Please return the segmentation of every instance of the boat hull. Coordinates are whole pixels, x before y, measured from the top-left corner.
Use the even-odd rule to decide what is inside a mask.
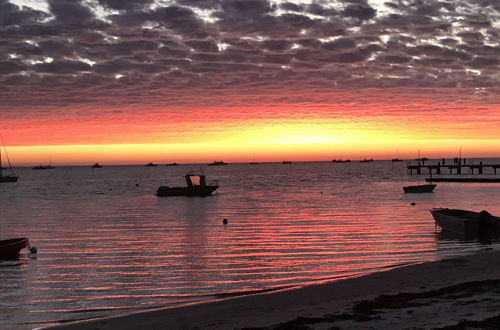
[[[18,177],[16,176],[0,176],[0,182],[16,182],[18,181]]]
[[[19,253],[21,249],[26,248],[29,244],[28,238],[13,238],[15,239],[0,240],[0,259],[5,260],[16,259],[19,257]]]
[[[157,191],[156,195],[160,197],[177,196],[195,196],[202,197],[211,195],[218,187],[217,185],[208,185],[206,186],[182,187],[174,187],[160,186]]]
[[[425,185],[421,185],[407,186],[403,187],[404,192],[407,193],[429,193],[433,192],[433,191],[436,186],[435,184],[423,184]]]
[[[455,209],[438,208],[430,210],[430,211],[435,221],[435,224],[444,230],[469,237],[482,236],[500,236],[500,218],[495,216],[488,215],[488,218],[482,218],[481,213],[472,211]]]

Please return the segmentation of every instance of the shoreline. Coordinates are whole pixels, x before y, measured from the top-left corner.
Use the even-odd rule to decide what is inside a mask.
[[[129,314],[62,324],[49,328],[74,330],[81,329],[225,329],[258,328],[269,329],[286,328],[291,329],[299,327],[306,329],[339,327],[344,329],[370,327],[381,328],[390,326],[395,329],[403,329],[410,323],[415,328],[443,328],[456,325],[460,322],[489,322],[500,316],[500,292],[500,251],[484,250],[465,256],[409,265],[337,281],[277,291],[228,298],[212,302],[135,312]]]

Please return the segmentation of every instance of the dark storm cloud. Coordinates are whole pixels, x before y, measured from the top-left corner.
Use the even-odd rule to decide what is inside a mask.
[[[155,0],[122,1],[118,0],[49,0],[46,12],[0,0],[0,88],[7,92],[2,95],[2,105],[20,104],[19,94],[36,94],[37,104],[76,102],[80,97],[65,97],[70,91],[76,95],[99,91],[95,95],[96,102],[114,102],[122,98],[142,102],[175,102],[175,98],[166,98],[162,95],[196,95],[198,89],[217,91],[218,95],[245,93],[252,89],[293,90],[329,89],[333,86],[348,88],[368,87],[429,86],[442,87],[499,85],[500,33],[498,27],[500,16],[500,2],[493,0],[389,0],[382,6],[366,0],[352,0],[297,2],[278,2],[266,0],[187,0],[169,1],[168,6]],[[134,95],[122,87],[134,88]],[[24,96],[23,102],[29,103],[32,98]]]

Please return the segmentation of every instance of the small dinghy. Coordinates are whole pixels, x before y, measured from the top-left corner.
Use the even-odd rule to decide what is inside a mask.
[[[5,260],[18,259],[20,250],[29,246],[29,242],[28,238],[13,238],[15,239],[0,240],[0,259]]]
[[[436,186],[436,184],[424,184],[422,185],[416,185],[408,186],[404,186],[403,189],[405,193],[429,193],[433,192],[433,191]]]
[[[500,236],[500,217],[494,216],[484,210],[480,212],[459,209],[437,208],[430,209],[430,212],[435,220],[435,224],[443,229],[443,230],[471,237],[477,236],[482,237]]]

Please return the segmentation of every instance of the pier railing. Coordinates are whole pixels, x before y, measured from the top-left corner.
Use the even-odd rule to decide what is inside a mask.
[[[445,174],[477,174],[486,174],[487,172],[490,174],[497,174],[497,172],[500,168],[500,164],[484,164],[481,160],[477,165],[471,162],[467,163],[465,159],[457,159],[449,160],[443,159],[435,163],[428,162],[424,160],[416,163],[408,163],[407,168],[407,173],[411,175],[430,174],[438,174],[436,175]],[[493,171],[489,171],[490,168]]]

